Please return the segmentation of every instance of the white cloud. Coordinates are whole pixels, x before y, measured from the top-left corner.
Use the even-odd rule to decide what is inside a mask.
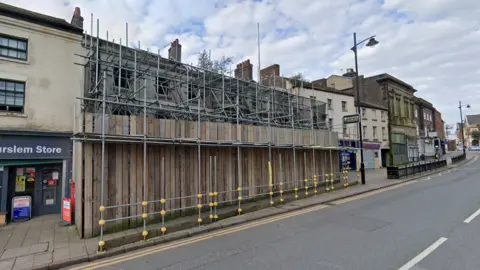
[[[286,76],[302,71],[309,79],[318,79],[354,66],[353,54],[350,50],[353,42],[352,33],[357,31],[359,40],[375,34],[380,43],[376,48],[359,48],[359,71],[366,76],[387,72],[413,85],[419,90],[416,94],[431,101],[443,114],[444,119],[451,124],[458,121],[458,100],[471,103],[472,107],[467,113],[480,113],[480,68],[478,62],[480,55],[480,1],[476,0],[324,0],[320,1],[302,0],[266,0],[262,1],[244,0],[96,0],[43,0],[41,5],[31,0],[4,0],[3,2],[70,20],[74,7],[79,6],[85,19],[85,29],[90,33],[90,13],[100,20],[100,33],[103,38],[109,30],[109,39],[125,39],[125,22],[129,22],[129,44],[136,44],[139,39],[143,48],[149,47],[155,51],[160,48],[165,56],[167,44],[177,37],[183,46],[183,62],[195,62],[197,53],[204,49],[211,50],[213,59],[223,56],[233,56],[237,62],[250,58],[253,63],[257,64],[257,23],[260,23],[261,37],[261,67],[276,63],[280,64],[282,73]]]

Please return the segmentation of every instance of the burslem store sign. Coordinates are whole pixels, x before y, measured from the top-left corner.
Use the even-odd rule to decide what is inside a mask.
[[[0,159],[42,159],[46,158],[53,159],[63,159],[69,157],[71,143],[69,138],[61,137],[26,136],[14,136],[6,135],[4,136],[0,136]]]

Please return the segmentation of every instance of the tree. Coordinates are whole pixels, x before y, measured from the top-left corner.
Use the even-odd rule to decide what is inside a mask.
[[[474,140],[478,140],[476,141],[480,140],[480,131],[473,131],[472,134],[472,139]]]
[[[233,63],[233,57],[228,57],[222,56],[222,58],[218,60],[211,60],[211,56],[209,52],[206,50],[202,50],[198,55],[198,61],[197,66],[203,69],[219,73],[226,73],[229,68]]]
[[[302,81],[304,83],[308,83],[310,82],[306,79],[305,78],[303,74],[299,72],[300,73],[296,73],[288,79],[293,86],[294,87],[299,87],[302,85]]]

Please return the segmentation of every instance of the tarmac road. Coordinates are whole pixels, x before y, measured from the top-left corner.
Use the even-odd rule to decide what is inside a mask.
[[[136,252],[122,255],[82,266],[91,269],[222,269],[322,269],[329,270],[358,269],[379,270],[398,269],[405,270],[480,269],[480,162],[477,157],[468,164],[457,169],[403,184],[399,187],[341,200],[331,204],[319,207],[314,211],[305,211],[284,219],[277,219],[241,229],[224,232],[216,232],[201,236],[197,242],[193,239],[172,243],[143,250],[145,256],[138,256]]]

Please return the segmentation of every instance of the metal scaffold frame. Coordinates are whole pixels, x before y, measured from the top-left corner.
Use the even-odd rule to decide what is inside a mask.
[[[100,228],[99,247],[102,251],[104,244],[104,225],[108,222],[118,221],[118,218],[105,219],[104,213],[108,209],[141,205],[143,214],[125,217],[121,219],[142,217],[143,221],[143,237],[147,238],[147,217],[153,215],[161,215],[162,233],[166,232],[164,215],[182,209],[166,209],[168,201],[188,198],[196,200],[198,212],[198,225],[202,224],[202,207],[209,206],[209,218],[213,221],[217,219],[217,205],[227,203],[238,203],[238,214],[242,212],[241,204],[243,200],[253,197],[242,194],[245,190],[260,189],[260,193],[254,196],[269,195],[272,206],[274,194],[280,195],[280,203],[284,201],[285,192],[294,191],[295,200],[299,198],[299,188],[303,188],[305,197],[308,195],[308,188],[313,187],[316,195],[318,185],[323,181],[327,191],[333,189],[334,179],[344,179],[344,187],[348,186],[348,172],[342,170],[335,178],[331,151],[352,148],[332,146],[332,132],[328,129],[329,138],[327,145],[317,145],[317,139],[313,134],[314,130],[327,130],[326,121],[326,103],[293,94],[291,90],[277,87],[268,87],[252,81],[247,81],[197,67],[162,57],[160,51],[153,53],[148,50],[142,50],[139,42],[135,48],[129,45],[127,23],[124,41],[120,38],[117,43],[113,40],[103,39],[99,37],[99,20],[97,19],[95,38],[92,34],[93,30],[93,14],[91,35],[84,34],[83,45],[87,53],[81,57],[85,60],[82,64],[85,68],[85,93],[80,97],[83,120],[85,125],[85,113],[92,113],[101,117],[101,134],[86,133],[84,125],[81,130],[76,130],[73,139],[78,142],[101,142],[101,155]],[[167,198],[162,188],[161,200],[147,201],[147,146],[151,144],[170,144],[197,146],[198,177],[194,195],[172,198]],[[134,143],[143,145],[143,181],[142,202],[105,206],[105,143]],[[217,156],[210,156],[207,190],[202,190],[200,166],[202,146],[236,147],[238,187],[232,189],[218,192],[216,170]],[[268,185],[249,186],[241,182],[241,163],[242,151],[244,147],[269,148],[268,163],[270,178]],[[313,172],[311,178],[285,180],[289,177],[282,170],[282,158],[279,154],[280,182],[272,183],[272,148],[287,148],[293,151],[293,167],[296,171],[296,151],[300,150],[304,151],[304,170],[307,171],[307,158],[306,151],[311,151]],[[196,137],[172,139],[148,136],[148,117],[196,122]],[[143,135],[109,135],[106,131],[106,115],[143,116]],[[214,141],[202,140],[200,127],[203,122],[229,123],[237,127],[236,141]],[[243,142],[239,139],[239,125],[268,126],[268,141],[254,144]],[[291,130],[292,137],[291,144],[278,144],[274,142],[274,128],[287,128]],[[325,154],[325,158],[330,160],[330,168],[315,168],[315,151],[320,149],[329,150],[329,157]],[[295,139],[295,130],[310,130],[312,138],[310,145],[297,145]],[[217,197],[222,193],[230,193],[237,199],[220,201]],[[165,158],[161,157],[162,165],[161,186],[165,187]],[[161,204],[161,211],[149,212],[148,205],[157,203]]]

